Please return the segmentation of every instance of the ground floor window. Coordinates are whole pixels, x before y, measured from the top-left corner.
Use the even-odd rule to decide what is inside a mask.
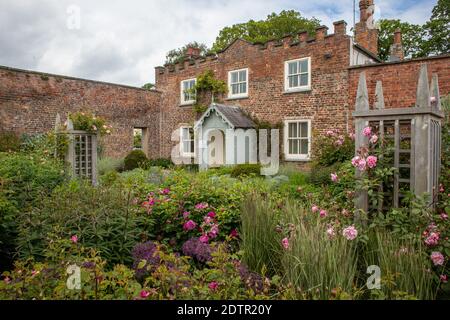
[[[286,120],[284,124],[284,152],[286,160],[298,161],[305,160],[310,160],[311,146],[311,120]]]
[[[181,136],[180,143],[181,151],[181,155],[185,157],[193,157],[195,152],[194,147],[195,149],[194,131],[193,127],[189,127],[185,126],[187,127],[181,127],[180,132]]]

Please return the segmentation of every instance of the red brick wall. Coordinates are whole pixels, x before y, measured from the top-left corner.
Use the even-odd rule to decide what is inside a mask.
[[[89,110],[100,116],[105,117],[113,127],[113,134],[103,139],[102,143],[105,149],[105,155],[113,157],[123,157],[133,148],[133,127],[147,127],[149,134],[149,152],[151,157],[159,157],[159,121],[160,93],[147,91],[142,89],[59,76],[50,75],[8,68],[0,67],[0,130],[32,134],[45,132],[53,129],[56,115],[59,112],[64,122],[68,112],[74,112],[80,110]]]
[[[431,82],[432,73],[437,73],[439,78],[439,84],[441,97],[450,93],[450,55],[445,56],[425,58],[392,63],[378,64],[369,66],[355,67],[349,69],[349,105],[353,111],[357,92],[358,83],[361,72],[366,72],[366,76],[369,95],[370,105],[374,106],[375,90],[377,80],[381,80],[383,84],[383,90],[386,108],[405,107],[410,107],[415,105],[416,99],[416,93],[420,66],[425,62],[428,66],[428,75]]]
[[[260,120],[269,121],[275,124],[290,117],[312,119],[313,130],[324,132],[330,128],[346,130],[348,90],[349,40],[345,33],[330,35],[321,40],[310,39],[297,45],[291,45],[290,39],[285,38],[282,45],[277,45],[273,41],[264,46],[251,44],[241,40],[236,41],[216,58],[197,59],[193,65],[186,61],[183,65],[177,64],[172,71],[170,66],[156,68],[156,88],[162,92],[162,101],[161,120],[164,125],[161,132],[161,151],[163,156],[169,156],[174,143],[170,141],[171,132],[177,128],[183,123],[194,123],[195,117],[192,106],[180,106],[180,82],[187,79],[194,78],[204,71],[209,69],[214,71],[217,78],[228,82],[228,71],[245,68],[249,68],[249,97],[237,100],[226,100],[222,103],[240,106],[252,115]],[[311,56],[312,80],[312,90],[308,92],[284,93],[284,62],[289,60]],[[329,58],[324,57],[326,53],[332,54]]]

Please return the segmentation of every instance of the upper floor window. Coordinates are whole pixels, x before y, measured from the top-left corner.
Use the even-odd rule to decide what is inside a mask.
[[[180,128],[181,142],[180,140],[181,155],[184,157],[193,157],[194,155],[195,140],[194,139],[194,128],[185,126]]]
[[[284,151],[286,160],[310,160],[311,142],[311,124],[310,120],[286,120],[284,128]]]
[[[310,57],[305,58],[287,61],[285,63],[285,92],[300,91],[305,91],[311,89],[311,61]]]
[[[240,98],[248,96],[248,68],[237,70],[228,72],[228,87],[229,91],[228,96],[230,98]]]
[[[193,90],[195,86],[196,82],[196,79],[187,79],[189,80],[185,80],[181,81],[181,104],[183,105],[192,104],[195,102],[196,96],[194,91]]]

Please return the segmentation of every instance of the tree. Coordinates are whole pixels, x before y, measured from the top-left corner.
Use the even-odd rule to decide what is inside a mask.
[[[204,55],[208,52],[208,48],[205,44],[194,41],[187,44],[180,48],[169,51],[166,56],[166,64],[171,64],[179,62],[183,60],[186,55],[187,51],[188,48],[191,47],[200,49],[200,55]]]
[[[379,21],[379,36],[378,40],[379,56],[380,60],[386,61],[389,59],[390,49],[394,40],[394,31],[398,28],[402,31],[402,40],[405,56],[406,57],[413,58],[423,56],[423,53],[421,49],[424,41],[424,30],[422,26],[403,22],[397,19],[383,19]]]
[[[267,16],[267,19],[258,21],[250,20],[244,23],[236,24],[230,27],[226,27],[221,30],[212,47],[212,52],[218,52],[222,50],[232,43],[235,39],[240,38],[252,42],[265,42],[271,39],[280,39],[285,36],[290,34],[293,35],[297,34],[301,31],[307,31],[311,35],[315,33],[315,29],[320,25],[320,21],[314,17],[310,19],[302,17],[300,13],[294,10],[282,10],[279,14],[273,13]]]
[[[386,19],[380,20],[380,30],[378,43],[379,47],[379,57],[384,61],[388,60],[390,47],[393,43],[393,36],[396,28],[400,28],[402,32],[403,47],[405,51],[405,57],[413,58],[420,57],[425,57],[431,55],[445,54],[450,52],[450,1],[446,0],[439,0],[433,9],[431,19],[423,25],[418,25],[412,24],[398,20],[390,20]]]
[[[426,33],[427,40],[423,43],[422,48],[423,55],[436,55],[448,53],[450,52],[450,1],[446,0],[439,0],[435,7],[433,8],[432,13],[431,19],[424,26]]]
[[[147,83],[145,84],[140,88],[148,90],[153,90],[155,87],[156,86],[152,83]]]

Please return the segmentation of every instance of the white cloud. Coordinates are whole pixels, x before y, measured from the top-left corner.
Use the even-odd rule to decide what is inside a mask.
[[[187,1],[177,0],[158,1],[132,0],[127,1],[49,0],[30,1],[22,0],[2,0],[0,6],[0,64],[99,80],[129,84],[138,86],[154,80],[154,67],[164,63],[166,52],[194,40],[211,45],[222,27],[254,19],[261,19],[271,12],[278,12],[284,9],[294,9],[309,17],[316,16],[332,29],[332,22],[343,19],[351,25],[353,18],[353,0],[336,1],[332,0],[301,1],[297,0],[191,0]],[[414,23],[423,23],[428,19],[436,0],[423,0],[419,1],[407,0],[374,0],[379,6],[382,18],[398,18]],[[78,5],[81,10],[81,30],[71,30],[67,28],[67,8],[71,5]]]

